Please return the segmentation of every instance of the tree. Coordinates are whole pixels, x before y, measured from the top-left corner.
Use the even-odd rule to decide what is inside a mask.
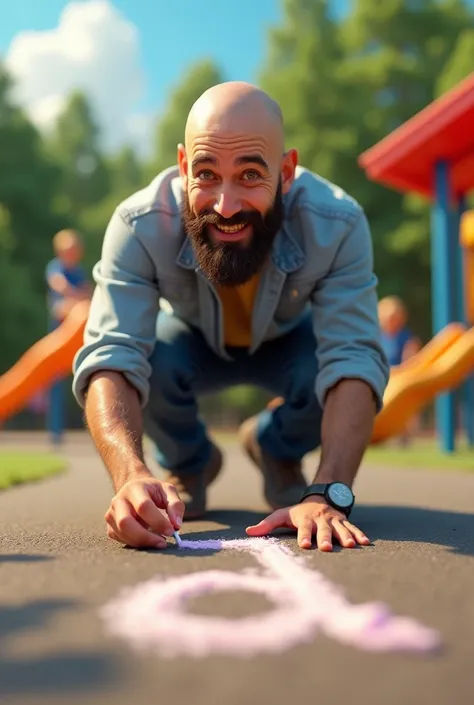
[[[0,372],[8,367],[39,337],[45,333],[46,321],[44,268],[51,255],[51,239],[54,232],[63,226],[53,211],[52,205],[55,191],[60,177],[60,170],[46,157],[40,135],[12,99],[12,80],[0,64],[0,305],[1,335],[0,356]]]
[[[50,143],[51,152],[63,171],[63,178],[58,196],[58,207],[62,207],[78,218],[83,209],[94,204],[106,195],[110,189],[109,174],[99,144],[100,132],[93,116],[92,109],[86,96],[80,92],[76,92],[71,95],[65,108],[58,118],[53,136]]]
[[[205,90],[223,81],[219,68],[211,60],[204,60],[193,65],[186,74],[182,81],[171,94],[167,109],[156,125],[155,155],[152,167],[153,175],[175,164],[177,160],[177,145],[184,141],[185,126],[188,113],[193,104]]]
[[[358,200],[366,210],[373,233],[376,268],[380,281],[379,294],[398,293],[406,299],[419,332],[426,337],[430,335],[430,233],[428,204],[413,196],[405,196],[367,180],[356,163],[360,153],[377,142],[420,110],[436,96],[437,84],[450,62],[456,62],[456,80],[461,78],[469,63],[465,58],[467,50],[457,49],[460,35],[473,20],[473,10],[462,0],[385,0],[355,0],[349,15],[337,22],[330,13],[330,3],[323,0],[285,0],[283,25],[270,33],[268,59],[261,76],[261,84],[281,105],[285,116],[287,143],[298,148],[301,163],[342,187]],[[464,58],[454,60],[453,48]]]
[[[440,75],[436,85],[435,93],[436,97],[440,96],[452,88],[474,70],[474,29],[467,29],[460,34],[454,47],[450,57]]]
[[[130,146],[125,146],[115,155],[108,159],[108,170],[110,174],[110,181],[111,191],[120,197],[125,197],[144,186],[144,180],[143,167],[134,149]]]

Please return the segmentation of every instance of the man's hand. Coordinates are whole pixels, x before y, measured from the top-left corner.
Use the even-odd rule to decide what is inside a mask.
[[[166,548],[167,543],[164,536],[169,536],[181,527],[184,511],[184,504],[180,499],[174,486],[150,476],[130,480],[123,485],[112,500],[109,508],[105,515],[108,536],[112,539],[135,548]]]
[[[320,551],[332,551],[334,537],[344,548],[353,548],[357,545],[370,545],[370,539],[359,529],[348,521],[345,515],[327,504],[323,498],[311,496],[299,504],[275,511],[257,525],[248,527],[245,532],[252,537],[263,536],[278,528],[297,529],[298,546],[305,549],[311,548],[313,534],[316,535],[317,545]]]

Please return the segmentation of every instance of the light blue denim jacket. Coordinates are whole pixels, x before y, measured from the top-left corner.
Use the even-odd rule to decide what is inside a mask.
[[[360,205],[339,188],[303,168],[298,168],[293,186],[284,199],[284,222],[274,242],[271,257],[263,273],[253,312],[251,353],[263,343],[289,332],[311,309],[316,339],[319,374],[315,382],[317,395],[322,406],[327,392],[340,378],[364,379],[373,389],[380,409],[390,369],[381,346],[371,237],[368,223]],[[121,203],[112,216],[105,234],[101,258],[92,271],[96,284],[82,347],[74,359],[73,392],[79,404],[84,407],[84,395],[91,375],[100,369],[120,371],[138,391],[143,407],[149,398],[150,357],[156,338],[156,320],[161,298],[167,300],[177,315],[200,329],[212,350],[224,358],[228,357],[225,347],[222,309],[218,295],[199,268],[190,242],[183,231],[180,213],[183,193],[177,166],[160,173],[150,184]]]

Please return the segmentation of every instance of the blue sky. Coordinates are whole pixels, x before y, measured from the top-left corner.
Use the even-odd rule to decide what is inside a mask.
[[[195,60],[207,56],[214,58],[221,66],[227,79],[256,80],[258,68],[265,56],[267,27],[280,23],[282,15],[280,0],[241,0],[235,3],[228,0],[112,0],[112,4],[137,26],[139,31],[141,56],[146,82],[146,90],[137,107],[141,110],[158,110],[165,103],[169,89],[178,82],[188,66]],[[48,30],[57,26],[62,9],[68,4],[67,0],[6,0],[2,9],[0,24],[0,54],[5,55],[12,39],[19,32],[31,30]],[[348,0],[333,0],[334,9],[341,12]]]

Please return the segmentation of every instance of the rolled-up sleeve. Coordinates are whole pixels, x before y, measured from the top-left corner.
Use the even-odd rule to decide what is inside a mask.
[[[331,269],[314,290],[312,300],[314,329],[317,342],[317,352],[319,371],[316,383],[316,393],[322,407],[329,389],[344,378],[364,380],[373,389],[377,402],[378,412],[383,406],[383,397],[389,375],[389,366],[382,347],[377,306],[377,279],[373,270],[373,249],[369,226],[365,215],[362,211],[355,221],[349,225],[335,256]]]
[[[84,344],[75,356],[73,367],[73,393],[80,406],[84,408],[86,391],[91,376],[96,372],[102,370],[120,371],[138,391],[142,407],[148,402],[151,367],[149,361],[155,343],[157,314],[159,307],[159,294],[153,262],[132,228],[117,209],[111,218],[104,237],[101,259],[94,268],[93,275],[96,284],[84,336]]]

